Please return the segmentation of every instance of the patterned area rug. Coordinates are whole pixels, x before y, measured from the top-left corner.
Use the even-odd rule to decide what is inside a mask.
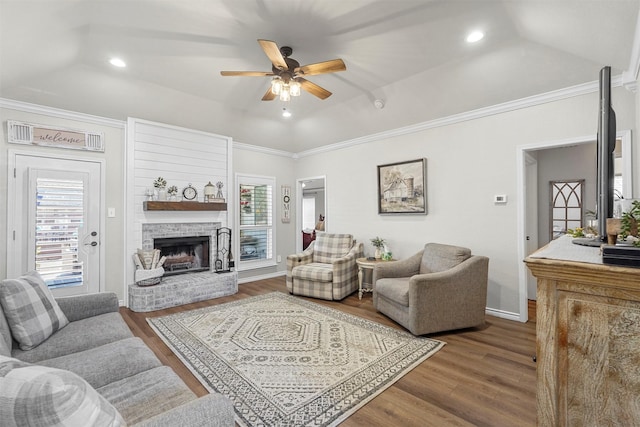
[[[147,320],[153,329],[203,384],[207,389],[222,393],[234,401],[237,421],[241,426],[335,426],[441,348],[446,343],[426,338],[421,338],[314,303],[282,293],[276,292],[232,302]]]

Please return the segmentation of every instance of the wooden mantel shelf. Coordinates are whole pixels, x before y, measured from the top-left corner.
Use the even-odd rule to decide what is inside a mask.
[[[146,211],[227,211],[227,203],[207,203],[188,201],[143,201],[143,209]]]

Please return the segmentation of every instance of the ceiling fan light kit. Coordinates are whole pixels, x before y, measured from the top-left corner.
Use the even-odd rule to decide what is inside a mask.
[[[300,96],[302,89],[321,99],[327,99],[332,93],[302,77],[307,76],[337,72],[347,70],[343,60],[338,59],[302,66],[294,59],[289,57],[293,51],[291,47],[285,46],[279,48],[275,42],[267,40],[259,39],[259,44],[272,64],[272,72],[250,71],[221,71],[221,76],[273,76],[270,87],[262,98],[263,101],[270,101],[278,97],[282,101],[287,102],[293,97]]]

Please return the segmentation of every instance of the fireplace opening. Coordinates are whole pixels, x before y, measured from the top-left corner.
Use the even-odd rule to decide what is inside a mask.
[[[165,275],[171,275],[204,271],[208,271],[210,268],[209,262],[210,252],[210,236],[190,236],[192,237],[158,238],[154,238],[154,248],[160,250],[160,256],[166,258],[163,265],[165,271]]]

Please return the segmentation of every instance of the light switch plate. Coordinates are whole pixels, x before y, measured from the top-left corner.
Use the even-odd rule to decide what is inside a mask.
[[[494,195],[494,203],[499,204],[506,204],[507,202],[507,196],[505,195]]]

